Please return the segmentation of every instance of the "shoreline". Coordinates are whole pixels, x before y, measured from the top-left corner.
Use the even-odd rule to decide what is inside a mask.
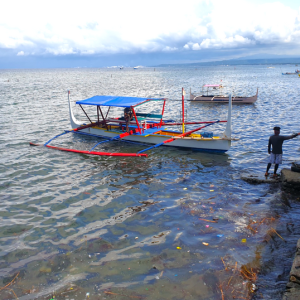
[[[241,176],[242,179],[250,183],[256,184],[265,183],[279,183],[282,190],[295,194],[295,193],[299,194],[300,188],[300,173],[292,171],[293,170],[285,168],[281,170],[281,176],[277,178],[267,177],[263,175],[253,175],[245,174]],[[289,275],[289,279],[286,285],[285,290],[283,294],[282,300],[295,300],[300,299],[300,238],[299,238],[296,246],[295,253],[293,261]]]

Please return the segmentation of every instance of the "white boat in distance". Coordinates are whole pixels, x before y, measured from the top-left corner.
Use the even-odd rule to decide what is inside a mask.
[[[210,94],[212,89],[216,90],[222,88],[222,85],[217,85],[207,84],[202,86],[204,87],[202,88],[207,88],[206,95],[204,94],[197,96],[191,93],[191,89],[190,92],[190,99],[189,101],[200,103],[227,103],[229,102],[229,98],[228,96],[220,95],[216,95]],[[235,104],[251,104],[257,101],[258,93],[258,87],[257,90],[256,95],[248,97],[242,96],[233,96],[232,99],[232,103]]]

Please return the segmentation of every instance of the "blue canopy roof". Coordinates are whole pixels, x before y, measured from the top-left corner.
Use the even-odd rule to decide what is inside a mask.
[[[113,96],[106,96],[102,95],[104,96],[94,96],[90,98],[83,100],[76,101],[76,104],[87,105],[111,106],[120,107],[126,107],[135,106],[142,103],[146,101],[164,100],[166,99],[159,98],[153,99],[155,98],[145,98],[133,97]]]

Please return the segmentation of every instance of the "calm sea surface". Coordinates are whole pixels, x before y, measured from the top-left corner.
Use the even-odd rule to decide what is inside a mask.
[[[239,299],[280,299],[285,288],[300,234],[300,206],[296,196],[282,192],[278,186],[268,184],[252,185],[240,179],[243,173],[264,174],[267,162],[267,144],[274,125],[281,126],[283,135],[299,132],[300,80],[299,76],[282,76],[281,72],[293,72],[296,66],[277,66],[273,69],[266,66],[220,66],[195,68],[84,69],[20,70],[0,70],[0,113],[1,117],[0,138],[0,299],[91,299]],[[211,154],[161,147],[148,152],[149,158],[97,157],[57,151],[42,147],[30,147],[29,142],[43,143],[70,128],[67,95],[67,90],[71,90],[71,101],[81,100],[96,95],[114,95],[168,98],[165,116],[180,121],[181,87],[199,94],[202,84],[224,84],[224,93],[251,96],[259,91],[257,103],[250,105],[233,105],[232,121],[233,137],[239,138],[226,154]],[[227,118],[227,104],[197,104],[186,101],[187,121],[207,121]],[[56,139],[50,144],[90,150],[100,139],[70,133]],[[300,138],[285,142],[283,167],[290,168],[292,162],[300,160]],[[119,142],[110,142],[97,146],[96,151],[120,151],[137,152],[146,146]],[[209,127],[209,131],[222,132],[223,125]],[[74,108],[77,119],[86,120],[84,114]]]

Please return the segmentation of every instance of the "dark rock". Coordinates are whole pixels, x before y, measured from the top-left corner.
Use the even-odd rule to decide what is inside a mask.
[[[300,298],[299,299],[300,294],[298,289],[292,289],[287,292],[285,292],[282,298],[282,300],[299,300]]]
[[[248,174],[246,173],[241,175],[241,179],[250,183],[256,184],[267,183],[278,183],[280,182],[280,178],[279,176],[275,178],[271,175],[267,176],[264,175],[264,173],[258,174]]]
[[[294,260],[292,266],[289,276],[289,281],[286,286],[286,290],[283,296],[282,300],[299,300],[300,298],[300,238],[297,243],[296,251]]]
[[[286,190],[297,191],[299,191],[300,189],[300,173],[296,172],[293,172],[292,170],[285,168],[281,170],[281,178],[282,188]]]

